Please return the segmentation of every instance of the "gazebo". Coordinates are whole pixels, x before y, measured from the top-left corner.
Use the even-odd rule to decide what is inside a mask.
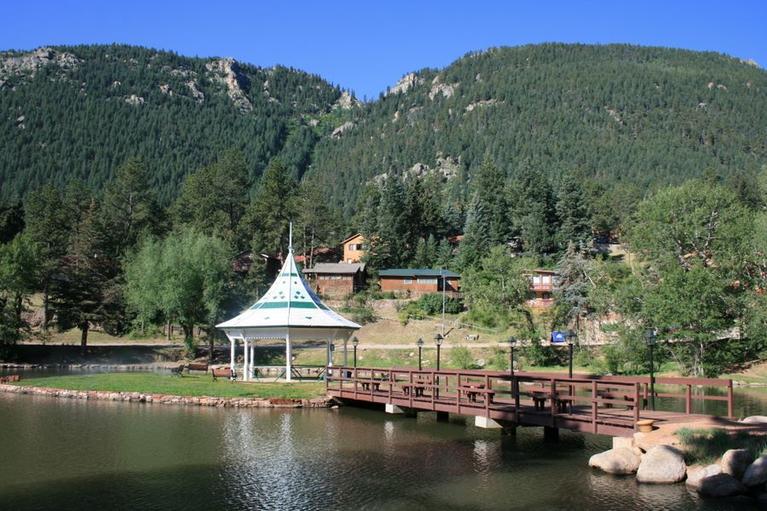
[[[321,341],[326,343],[327,365],[332,366],[332,344],[338,340],[343,341],[345,354],[348,340],[360,325],[343,317],[325,305],[306,282],[297,268],[294,260],[291,240],[287,257],[275,281],[266,293],[252,306],[237,316],[216,326],[225,332],[230,342],[230,367],[234,375],[235,369],[235,348],[238,340],[243,343],[244,349],[242,380],[247,381],[253,377],[255,342],[260,341],[284,341],[286,358],[285,377],[290,382],[292,374],[292,365],[291,342],[296,340],[305,341]]]

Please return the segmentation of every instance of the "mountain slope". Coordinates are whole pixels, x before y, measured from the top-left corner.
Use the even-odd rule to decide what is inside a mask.
[[[226,59],[189,58],[145,48],[113,45],[44,48],[31,52],[0,52],[0,200],[20,197],[47,181],[60,184],[79,177],[97,189],[113,175],[115,168],[129,156],[143,156],[153,173],[155,185],[166,201],[174,198],[185,175],[232,147],[243,150],[254,184],[269,159],[280,156],[298,177],[315,180],[334,204],[342,204],[350,214],[365,183],[384,174],[440,174],[455,198],[465,195],[473,173],[488,156],[509,175],[526,165],[554,177],[571,170],[612,187],[626,182],[643,188],[678,182],[710,171],[726,176],[754,173],[767,163],[767,73],[754,65],[719,54],[649,47],[547,44],[512,48],[498,48],[467,55],[442,70],[426,69],[407,75],[378,100],[361,106],[352,97],[316,76],[283,67],[265,69]]]
[[[132,155],[143,157],[153,172],[155,184],[165,200],[175,194],[185,174],[210,161],[229,147],[242,149],[254,179],[273,156],[282,155],[298,175],[303,173],[321,128],[311,120],[330,113],[342,92],[318,77],[283,67],[265,69],[239,63],[231,59],[205,59],[181,57],[172,53],[127,46],[46,47],[28,53],[8,52],[0,54],[0,198],[18,197],[48,181],[60,184],[78,177],[98,188],[113,175],[116,166]]]
[[[757,170],[767,162],[767,73],[754,65],[718,54],[620,45],[600,46],[548,44],[513,48],[498,48],[465,56],[443,70],[426,69],[406,76],[381,98],[358,113],[353,126],[339,137],[322,140],[317,146],[311,175],[324,182],[333,199],[353,204],[361,183],[381,174],[437,171],[466,180],[487,156],[510,174],[524,164],[555,176],[570,170],[609,184],[631,182],[643,187],[680,181],[711,170],[724,176]]]

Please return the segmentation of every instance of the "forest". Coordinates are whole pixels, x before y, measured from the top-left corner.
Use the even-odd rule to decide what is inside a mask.
[[[55,329],[79,328],[83,346],[93,325],[115,335],[145,335],[167,323],[180,324],[190,348],[198,341],[197,328],[211,344],[217,341],[214,325],[254,301],[270,280],[261,253],[278,258],[286,255],[289,223],[294,223],[294,249],[310,261],[317,247],[334,247],[351,232],[363,233],[369,272],[395,267],[448,268],[462,273],[464,320],[528,340],[528,359],[545,366],[552,355],[539,343],[552,329],[578,328],[580,322],[609,316],[623,318],[612,326],[617,342],[604,348],[596,370],[617,374],[646,372],[644,332],[653,329],[667,346],[661,355],[689,374],[714,374],[766,355],[767,221],[767,75],[757,67],[719,54],[626,46],[542,45],[473,52],[442,70],[423,70],[408,76],[376,100],[364,103],[320,78],[288,68],[263,69],[225,59],[201,59],[127,46],[55,47],[32,58],[20,52],[0,54],[0,149],[0,350],[34,335],[44,340]],[[530,294],[527,272],[536,266],[557,270],[556,309],[541,317],[524,305]],[[32,296],[42,296],[43,323],[32,329],[29,314]],[[233,272],[233,261],[244,251],[256,255],[248,273]],[[623,258],[610,257],[602,247],[616,241],[627,250]]]

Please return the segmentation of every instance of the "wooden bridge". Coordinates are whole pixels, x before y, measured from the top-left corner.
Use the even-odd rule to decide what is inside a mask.
[[[551,373],[509,372],[462,370],[432,370],[337,367],[328,369],[327,390],[329,395],[342,400],[385,404],[389,410],[397,408],[409,411],[427,411],[478,417],[477,421],[512,428],[518,426],[541,426],[552,432],[562,429],[614,436],[630,436],[637,430],[637,422],[646,419],[654,420],[656,424],[694,422],[709,420],[713,417],[699,411],[710,401],[726,402],[727,418],[733,417],[733,380],[702,378],[655,378],[655,396],[650,395],[650,378],[583,375],[566,376]],[[719,387],[718,392],[703,391],[703,387]],[[657,410],[649,410],[651,401],[660,405]]]

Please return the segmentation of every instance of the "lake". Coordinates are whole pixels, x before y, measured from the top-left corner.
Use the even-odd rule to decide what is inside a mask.
[[[0,393],[0,510],[91,509],[165,510],[173,509],[238,510],[254,509],[323,510],[379,509],[502,510],[689,510],[757,509],[738,501],[701,501],[681,485],[661,486],[638,485],[633,477],[616,477],[595,472],[586,465],[591,454],[610,448],[609,437],[563,433],[558,444],[544,444],[541,429],[520,429],[516,437],[468,426],[459,418],[440,424],[432,413],[419,414],[418,419],[387,415],[379,411],[347,407],[335,410],[215,409],[72,400]],[[738,410],[767,409],[764,393],[738,393]]]

